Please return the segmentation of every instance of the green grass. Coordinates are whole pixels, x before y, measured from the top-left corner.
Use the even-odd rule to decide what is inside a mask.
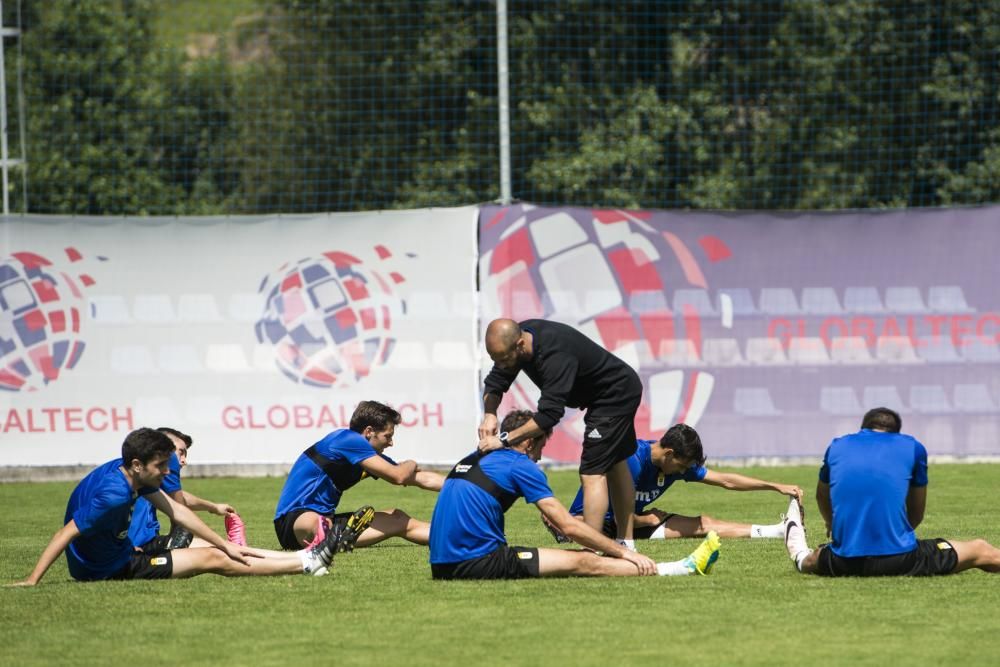
[[[256,0],[160,0],[160,7],[154,27],[157,36],[164,44],[177,48],[184,48],[194,35],[223,35],[232,30],[234,22],[238,18],[253,15],[259,11],[260,3]]]
[[[108,664],[181,665],[361,664],[697,665],[771,665],[994,664],[1000,651],[1000,578],[976,571],[934,579],[823,579],[795,574],[780,540],[724,540],[721,559],[710,577],[492,582],[432,582],[425,549],[395,541],[338,557],[332,576],[227,579],[208,575],[185,581],[72,583],[62,557],[35,589],[0,588],[0,665]],[[1000,541],[995,508],[996,465],[933,465],[927,517],[919,535]],[[0,485],[0,582],[25,577],[61,520],[71,483]],[[679,484],[658,503],[671,511],[763,523],[774,522],[786,504],[777,494],[729,492],[696,484]],[[270,520],[282,479],[194,479],[185,487],[202,496],[235,504],[247,521],[251,544],[277,547]],[[379,508],[402,507],[417,517],[429,518],[435,495],[367,480],[345,494],[345,509],[368,501]],[[534,509],[520,502],[507,515],[508,536],[514,544],[553,546]],[[800,484],[812,494],[816,471],[813,467],[741,469],[747,474]],[[660,561],[681,557],[698,543],[693,540],[642,543],[642,550]],[[575,473],[552,473],[553,489],[567,502],[575,490]],[[812,498],[805,507],[815,544],[820,530]],[[221,520],[209,516],[210,524],[221,530]]]

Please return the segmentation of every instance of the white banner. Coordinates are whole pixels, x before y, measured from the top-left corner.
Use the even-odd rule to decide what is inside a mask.
[[[394,405],[404,417],[389,456],[450,464],[474,444],[479,402],[476,371],[479,363],[475,293],[477,207],[412,211],[247,218],[97,218],[13,217],[0,225],[0,466],[98,463],[115,456],[127,431],[142,426],[173,426],[195,437],[194,463],[288,463],[327,432],[346,426],[358,400],[375,399]]]

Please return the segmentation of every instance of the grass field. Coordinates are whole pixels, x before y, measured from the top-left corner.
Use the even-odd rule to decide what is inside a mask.
[[[709,577],[493,582],[433,582],[430,577],[426,549],[395,541],[338,557],[332,576],[225,579],[213,576],[170,582],[73,583],[61,557],[36,589],[0,588],[0,665],[108,664],[176,665],[379,664],[655,665],[892,664],[996,665],[1000,651],[1000,578],[977,571],[937,579],[826,580],[795,574],[780,540],[725,540],[721,559]],[[927,517],[919,535],[1000,541],[995,490],[1000,471],[997,465],[932,465]],[[72,484],[0,484],[0,582],[10,582],[25,576],[60,523]],[[763,523],[775,522],[786,504],[778,494],[728,492],[694,483],[673,487],[658,504],[668,510]],[[283,479],[190,479],[185,487],[201,496],[234,504],[246,519],[252,545],[277,548],[270,517]],[[380,508],[401,506],[420,518],[429,518],[435,495],[367,480],[345,494],[343,508],[369,502]],[[506,516],[511,543],[552,546],[535,509],[520,502]],[[815,467],[740,469],[747,474],[799,484],[808,490],[807,515],[816,542],[820,531],[812,495]],[[642,543],[642,550],[660,561],[682,557],[698,543],[694,540]],[[567,502],[575,490],[575,473],[558,471],[550,476],[557,495]],[[221,530],[221,519],[209,516],[210,524]]]

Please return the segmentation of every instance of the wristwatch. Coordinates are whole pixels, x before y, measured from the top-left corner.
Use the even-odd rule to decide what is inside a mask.
[[[499,433],[497,437],[501,442],[502,444],[506,445],[508,442],[508,431],[504,431]]]

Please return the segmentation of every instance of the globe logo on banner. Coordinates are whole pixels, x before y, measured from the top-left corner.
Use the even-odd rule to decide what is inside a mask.
[[[82,290],[93,285],[95,280],[85,272],[71,274],[42,255],[30,252],[14,252],[0,262],[0,390],[19,392],[38,390],[59,379],[61,372],[76,367],[86,346],[81,333],[82,314],[87,306]],[[70,264],[82,261],[82,255],[73,247],[64,250]]]
[[[265,297],[264,313],[254,326],[258,342],[273,346],[277,365],[283,374],[297,383],[320,388],[349,386],[368,375],[390,357],[396,341],[391,334],[393,324],[404,312],[404,303],[394,288],[405,280],[398,272],[373,268],[354,255],[340,251],[331,251],[284,265],[263,279],[258,291]],[[389,259],[392,253],[384,246],[378,245],[374,250],[380,263]]]
[[[708,281],[696,253],[714,263],[731,257],[730,249],[719,239],[702,235],[694,246],[663,225],[653,226],[649,212],[533,208],[527,204],[503,209],[483,225],[481,269],[485,324],[496,316],[516,319],[545,318],[570,324],[630,364],[639,373],[644,385],[643,402],[635,422],[639,437],[658,437],[667,427],[680,421],[696,426],[708,403],[715,385],[712,374],[689,368],[701,352],[703,316],[716,310],[709,304]],[[546,447],[546,457],[567,461],[578,459],[583,437],[583,412],[563,418]],[[539,393],[533,383],[521,374],[508,394],[509,407],[535,409]]]

